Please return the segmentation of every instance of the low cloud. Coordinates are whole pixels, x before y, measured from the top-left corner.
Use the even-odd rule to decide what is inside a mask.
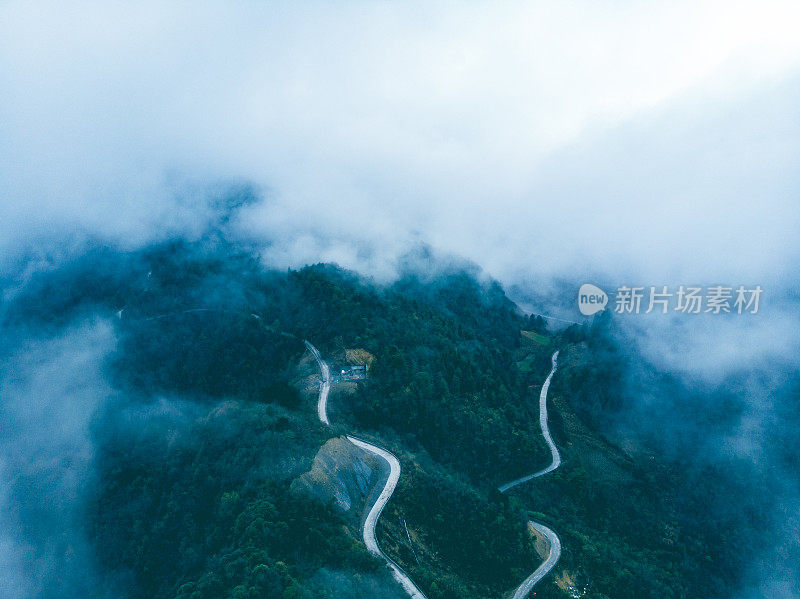
[[[195,227],[203,215],[200,189],[221,179],[248,180],[262,186],[270,201],[247,214],[243,227],[273,242],[272,261],[283,266],[330,258],[378,272],[420,239],[443,251],[468,257],[507,282],[526,274],[550,275],[578,269],[693,278],[775,278],[798,257],[797,239],[791,224],[797,220],[798,100],[800,45],[791,29],[792,4],[772,3],[753,9],[744,3],[654,6],[541,3],[531,7],[380,7],[356,4],[346,9],[245,4],[235,11],[224,5],[102,5],[89,12],[72,4],[4,3],[0,42],[3,138],[0,147],[3,241],[12,248],[33,237],[74,229],[107,235],[130,245]]]
[[[3,449],[0,472],[0,595],[22,599],[36,597],[107,596],[102,583],[96,578],[92,550],[84,531],[83,512],[87,486],[91,484],[94,450],[89,429],[98,408],[112,393],[102,376],[102,361],[114,344],[112,330],[105,324],[95,323],[65,331],[57,337],[38,339],[27,337],[13,340],[13,332],[5,328],[0,369],[0,439]]]
[[[251,181],[267,200],[239,213],[239,234],[262,243],[265,263],[280,268],[330,260],[386,280],[397,274],[399,258],[425,243],[440,254],[469,258],[508,286],[516,284],[541,297],[553,293],[553,278],[579,283],[601,279],[623,284],[632,278],[646,284],[762,284],[769,300],[797,289],[792,265],[799,259],[800,181],[800,43],[790,25],[797,8],[791,3],[672,3],[660,6],[539,3],[533,6],[473,7],[352,5],[347,7],[242,4],[235,10],[224,4],[104,4],[91,9],[69,4],[8,2],[2,5],[0,23],[0,243],[5,271],[10,260],[61,244],[64,237],[100,236],[128,248],[176,235],[198,236],[212,216],[208,198],[225,181]]]

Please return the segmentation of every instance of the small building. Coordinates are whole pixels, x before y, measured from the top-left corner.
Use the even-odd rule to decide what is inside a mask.
[[[354,365],[344,369],[342,369],[340,373],[340,379],[350,381],[365,380],[367,373],[367,369],[365,365]]]

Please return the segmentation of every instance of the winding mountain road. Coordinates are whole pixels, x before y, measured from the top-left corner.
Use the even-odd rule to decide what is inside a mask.
[[[322,382],[318,399],[318,403],[317,407],[319,420],[326,425],[330,425],[327,413],[327,401],[330,389],[330,370],[328,365],[322,358],[318,350],[307,340],[303,342],[307,348],[312,354],[316,360],[321,372]]]
[[[540,425],[543,436],[550,449],[552,458],[551,463],[548,467],[533,474],[516,479],[499,487],[500,492],[505,492],[519,485],[553,471],[561,465],[561,457],[549,431],[547,411],[547,396],[551,380],[557,369],[557,360],[559,352],[555,351],[551,358],[552,368],[542,387],[540,394]],[[514,592],[513,599],[524,599],[529,595],[533,588],[555,565],[560,558],[561,550],[561,541],[554,531],[542,524],[532,520],[528,522],[536,531],[547,539],[549,546],[549,554],[546,560],[528,577],[522,583]]]
[[[348,440],[358,447],[378,457],[387,463],[389,467],[389,474],[383,489],[364,520],[363,529],[363,539],[368,550],[373,554],[383,559],[391,570],[395,579],[412,599],[427,599],[423,592],[419,589],[407,574],[393,560],[383,553],[378,544],[375,531],[379,517],[392,495],[399,480],[401,469],[399,461],[394,455],[384,449],[352,436],[347,436]],[[318,416],[321,422],[326,425],[330,425],[327,413],[327,401],[330,388],[330,369],[328,365],[322,358],[318,350],[308,341],[304,341],[307,348],[313,355],[320,369],[322,380],[317,404]]]
[[[546,560],[527,578],[523,582],[515,591],[512,599],[524,599],[529,595],[533,588],[556,564],[560,558],[561,550],[561,546],[560,539],[553,530],[541,524],[531,520],[529,522],[537,532],[545,536],[549,544],[550,552]]]
[[[385,460],[390,465],[390,473],[386,483],[379,497],[370,510],[364,522],[363,537],[368,550],[375,555],[383,558],[391,570],[394,578],[399,583],[412,599],[426,599],[426,597],[413,582],[407,574],[390,558],[383,553],[377,542],[375,531],[378,519],[383,509],[393,493],[399,478],[401,469],[399,461],[394,455],[383,449],[351,436],[347,436],[348,440],[357,446]]]
[[[546,468],[533,474],[524,476],[507,483],[499,488],[500,492],[505,492],[514,487],[553,471],[557,469],[561,463],[561,457],[549,431],[547,407],[547,396],[551,380],[557,368],[557,358],[559,353],[557,350],[551,357],[552,368],[541,389],[539,405],[539,420],[543,436],[548,445],[551,452],[552,460],[550,465]]]

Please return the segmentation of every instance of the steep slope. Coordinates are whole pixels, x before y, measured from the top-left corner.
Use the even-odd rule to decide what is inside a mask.
[[[219,239],[168,243],[131,254],[107,249],[30,277],[2,307],[3,332],[57,336],[69,324],[105,318],[118,340],[103,370],[111,393],[92,422],[93,468],[84,522],[101,568],[126,597],[271,597],[380,596],[394,593],[389,572],[368,551],[341,507],[361,501],[358,479],[341,480],[347,492],[315,496],[307,482],[340,474],[329,439],[351,433],[395,455],[403,472],[375,527],[374,540],[431,599],[502,597],[542,564],[526,522],[546,522],[562,539],[562,555],[552,574],[535,585],[537,599],[574,595],[620,599],[729,596],[742,569],[743,523],[715,510],[712,490],[738,499],[746,497],[746,477],[735,480],[741,469],[718,470],[682,461],[681,452],[664,450],[673,439],[687,439],[674,427],[664,427],[662,444],[629,432],[633,425],[625,412],[631,361],[608,326],[575,327],[554,335],[539,319],[523,317],[495,283],[479,280],[474,273],[445,268],[423,279],[409,272],[389,286],[377,286],[333,266],[320,265],[286,273],[267,272],[251,257]],[[373,358],[366,381],[347,382],[347,390],[330,389],[325,409],[331,428],[319,422],[320,397],[300,394],[315,364],[301,358],[305,338],[313,338],[323,355],[346,359],[347,348],[359,348]],[[553,351],[559,350],[559,375],[552,378],[547,416],[552,439],[564,458],[559,468],[504,495],[496,487],[531,474],[531,466],[552,464],[552,446],[541,436],[539,403]],[[681,397],[682,387],[651,377],[674,397]],[[736,409],[721,411],[719,418],[736,418]]]

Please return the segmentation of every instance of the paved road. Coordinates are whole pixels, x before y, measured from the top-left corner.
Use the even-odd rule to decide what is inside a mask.
[[[540,425],[543,436],[550,449],[552,458],[551,463],[547,468],[532,474],[519,478],[499,487],[500,492],[505,492],[512,488],[557,469],[561,463],[560,453],[554,443],[549,430],[547,411],[547,396],[551,380],[557,369],[557,360],[559,352],[555,351],[551,358],[552,368],[542,387],[540,394]],[[512,599],[524,599],[529,595],[533,588],[555,565],[560,558],[561,548],[560,540],[554,531],[544,525],[531,520],[529,522],[537,532],[546,537],[549,545],[549,554],[547,558],[515,591]]]
[[[559,451],[554,443],[549,430],[547,408],[547,396],[551,380],[557,368],[557,359],[559,352],[557,351],[551,356],[552,368],[541,389],[539,406],[540,414],[539,419],[543,436],[550,449],[552,458],[551,464],[547,468],[532,474],[524,476],[507,483],[499,488],[500,492],[505,492],[516,486],[553,471],[557,469],[561,463],[561,459]]]
[[[561,549],[560,539],[553,530],[539,523],[532,521],[528,521],[538,532],[546,537],[549,543],[550,553],[546,560],[527,578],[523,582],[516,590],[512,599],[525,599],[529,594],[537,583],[555,566],[560,557]]]
[[[356,446],[377,456],[388,463],[390,470],[389,475],[383,489],[367,515],[363,527],[363,538],[368,550],[373,554],[385,560],[395,579],[403,588],[412,599],[428,599],[406,573],[390,558],[382,552],[377,542],[375,531],[377,523],[383,509],[393,494],[400,476],[401,468],[399,461],[393,454],[381,448],[351,436],[347,436],[348,440]],[[308,341],[304,341],[305,345],[315,358],[319,366],[322,378],[318,402],[318,417],[323,424],[330,425],[327,413],[327,400],[330,389],[330,370],[328,365],[322,358],[318,350]]]
[[[328,365],[321,357],[319,352],[310,342],[306,340],[305,345],[315,358],[319,366],[322,378],[322,382],[319,395],[317,407],[318,411],[318,416],[321,422],[326,425],[330,425],[327,413],[327,401],[330,389],[330,370]]]
[[[375,531],[378,519],[383,509],[393,493],[399,479],[401,468],[398,459],[388,451],[348,435],[347,439],[357,446],[381,458],[390,465],[390,473],[381,494],[370,510],[364,522],[363,537],[368,550],[375,555],[383,558],[391,570],[394,578],[413,599],[426,599],[426,597],[418,588],[406,573],[392,560],[382,552],[377,542]]]

